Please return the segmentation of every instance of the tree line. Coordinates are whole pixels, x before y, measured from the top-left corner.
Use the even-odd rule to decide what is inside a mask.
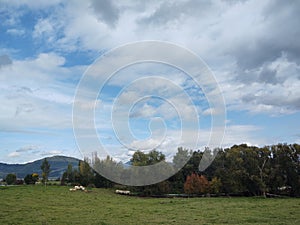
[[[125,177],[127,180],[132,174],[131,167],[125,168],[123,164],[115,161],[108,155],[106,159],[100,160],[95,153],[91,159],[86,158],[79,162],[78,169],[74,169],[69,165],[61,180],[61,184],[80,184],[85,186],[89,186],[108,188],[115,187],[127,189],[140,195],[162,195],[172,193],[176,194],[199,195],[206,195],[210,194],[219,195],[223,194],[228,195],[234,195],[253,196],[270,194],[271,195],[277,195],[300,196],[300,145],[296,144],[280,144],[262,147],[249,146],[245,144],[235,145],[229,148],[212,150],[206,149],[214,159],[211,165],[204,171],[200,172],[198,167],[203,154],[200,150],[194,151],[182,148],[178,148],[177,153],[175,154],[171,163],[167,162],[164,154],[155,150],[145,153],[137,150],[133,155],[130,161],[132,166],[139,166],[152,165],[162,161],[165,165],[156,171],[150,171],[144,170],[142,174],[134,174],[134,176],[143,176],[146,180],[152,172],[167,173],[175,169],[176,174],[159,183],[153,185],[128,187],[117,183]],[[92,168],[94,168],[102,174],[113,173],[117,178],[114,182],[95,172]],[[177,172],[176,167],[188,159],[187,163]]]
[[[195,151],[179,147],[171,162],[166,162],[166,156],[161,152],[154,150],[147,153],[140,151],[136,151],[130,160],[132,166],[141,166],[152,165],[160,163],[160,167],[157,167],[155,171],[145,168],[142,172],[136,171],[130,166],[125,167],[121,162],[117,162],[108,156],[104,159],[99,159],[95,153],[91,159],[87,158],[79,161],[78,168],[73,168],[70,163],[60,179],[61,185],[80,185],[101,188],[112,188],[125,189],[143,196],[155,196],[167,194],[204,195],[243,195],[241,196],[275,195],[300,196],[300,145],[296,144],[281,144],[261,147],[249,146],[245,144],[235,145],[229,148],[221,149],[207,150],[209,156],[214,158],[210,166],[204,171],[199,171],[199,164],[204,155],[203,151],[199,150]],[[155,184],[144,186],[128,186],[120,185],[124,179],[130,179],[134,180],[137,177],[147,180],[153,173],[170,174],[171,171],[174,175],[163,181]],[[50,163],[45,159],[41,166],[42,172],[42,183],[46,183],[50,170]],[[26,184],[33,184],[40,180],[38,174],[35,173],[26,175],[24,179]],[[8,174],[5,179],[8,184],[20,184],[16,179],[15,174]],[[105,177],[113,172],[115,179],[113,182]],[[183,162],[187,162],[182,168]],[[95,172],[101,170],[101,174]]]
[[[24,183],[24,182],[27,184],[34,184],[37,182],[39,182],[39,175],[36,173],[28,174],[24,177],[24,181],[22,180],[17,180],[16,174],[10,173],[11,174],[7,174],[4,180],[8,185],[20,185]],[[44,184],[48,181],[48,177],[50,172],[50,165],[46,158],[45,158],[42,163],[40,167],[42,171],[42,178],[41,182]]]

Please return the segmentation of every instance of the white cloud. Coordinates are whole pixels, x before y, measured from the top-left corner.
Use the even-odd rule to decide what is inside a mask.
[[[25,30],[23,29],[9,29],[5,32],[11,35],[21,36],[25,34]]]
[[[72,126],[71,121],[72,103],[76,84],[68,83],[63,80],[75,80],[79,78],[83,70],[80,66],[64,68],[65,59],[53,53],[44,53],[37,56],[37,58],[14,61],[9,67],[4,67],[0,69],[0,93],[1,104],[0,108],[1,112],[0,119],[2,129],[22,129],[30,127],[32,128],[36,127],[69,128]],[[14,119],[14,123],[8,122]]]
[[[237,110],[239,108],[253,112],[268,112],[273,111],[274,114],[290,113],[295,111],[293,106],[298,104],[297,89],[290,90],[288,97],[294,98],[287,101],[282,101],[280,107],[276,106],[277,99],[263,102],[266,96],[256,96],[256,101],[251,101],[251,107],[240,99],[242,93],[246,88],[249,95],[255,96],[257,89],[254,85],[244,84],[240,79],[246,79],[246,75],[255,81],[255,76],[263,70],[264,60],[270,62],[271,49],[265,51],[259,50],[259,46],[268,47],[263,41],[264,37],[273,42],[275,41],[271,33],[279,33],[273,29],[276,19],[270,15],[268,8],[274,7],[271,2],[262,2],[254,0],[244,2],[228,3],[220,1],[203,3],[189,1],[178,3],[168,2],[164,3],[134,4],[123,5],[119,3],[105,5],[114,13],[102,15],[96,6],[88,2],[71,4],[65,4],[64,9],[55,11],[56,15],[41,19],[37,22],[34,34],[37,37],[43,36],[44,32],[48,33],[46,41],[56,45],[57,49],[76,50],[97,50],[106,49],[126,42],[147,39],[156,39],[170,41],[180,44],[193,50],[209,62],[217,73],[217,80],[222,81],[220,84],[225,93],[226,101],[231,109]],[[265,89],[266,95],[272,95],[272,87],[262,82],[259,89]],[[288,79],[289,75],[277,71],[277,75],[282,84]],[[278,85],[273,88],[286,89],[291,84]],[[245,68],[256,68],[256,71],[241,71]],[[280,14],[280,18],[284,21],[290,17]],[[266,81],[272,77],[261,77],[260,81]],[[227,79],[223,79],[224,69],[228,75]],[[277,41],[279,46],[283,46],[282,39]],[[297,75],[295,80],[298,86],[299,79]],[[276,53],[272,60],[276,63]],[[140,14],[140,8],[143,8],[144,12]],[[121,82],[115,78],[114,82]],[[248,58],[245,62],[241,60]],[[245,53],[245,57],[240,56]],[[119,10],[121,6],[123,10]]]
[[[235,144],[239,144],[246,143],[252,145],[258,146],[262,146],[270,142],[265,138],[267,137],[261,137],[259,134],[255,133],[259,131],[263,128],[257,126],[251,125],[228,125],[226,128],[225,134],[223,142],[223,147],[230,147]]]
[[[38,38],[43,36],[53,36],[55,32],[54,28],[50,21],[47,19],[40,19],[34,27],[33,36],[34,38]],[[54,40],[48,39],[48,41],[52,41]],[[50,38],[52,37],[48,37]]]
[[[131,143],[131,148],[137,150],[142,150],[140,151],[149,150],[147,151],[152,150],[158,148],[162,143],[161,144],[160,140],[156,140],[151,138],[146,140],[140,141],[142,140],[136,140]]]
[[[273,116],[278,115],[290,114],[299,111],[300,99],[299,87],[300,83],[299,75],[300,73],[300,67],[296,64],[289,61],[283,56],[267,66],[276,71],[276,77],[272,78],[275,82],[263,82],[259,81],[258,74],[263,70],[262,65],[258,71],[254,71],[249,74],[250,76],[254,76],[254,82],[250,82],[242,83],[236,80],[230,79],[221,84],[227,105],[227,109],[236,111],[245,110],[254,113],[259,113],[268,114]]]
[[[35,145],[28,145],[30,146],[25,146],[20,148],[15,151],[18,153],[32,151],[39,149],[39,146]]]
[[[209,109],[205,109],[202,113],[204,116],[211,115],[217,115],[221,113],[217,110],[219,109],[213,108],[207,108]]]
[[[59,150],[48,150],[50,151],[45,151],[40,153],[41,156],[50,156],[62,154],[63,152]]]
[[[19,157],[20,155],[20,153],[18,152],[12,152],[8,154],[8,157],[13,158]]]

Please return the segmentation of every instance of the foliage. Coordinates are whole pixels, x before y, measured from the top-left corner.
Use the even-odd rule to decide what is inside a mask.
[[[94,173],[91,167],[90,167],[88,158],[84,158],[84,161],[80,161],[79,164],[79,180],[78,180],[80,184],[84,186],[88,186],[88,185],[93,183],[94,181]]]
[[[145,153],[141,151],[136,151],[133,155],[130,161],[131,161],[132,165],[135,166],[140,166],[153,165],[157,163],[165,160],[165,155],[162,153],[155,150],[153,150],[148,153]]]
[[[70,181],[84,185],[93,184],[97,187],[103,187],[108,188],[112,187],[117,183],[121,183],[122,179],[136,179],[136,177],[141,177],[146,180],[150,178],[149,174],[158,173],[161,175],[177,171],[173,176],[161,183],[140,187],[130,187],[130,190],[141,195],[162,195],[166,193],[204,193],[208,192],[214,194],[222,193],[227,195],[264,196],[271,194],[295,196],[300,196],[300,146],[296,144],[291,145],[283,144],[261,147],[249,146],[245,144],[231,146],[231,148],[210,150],[206,149],[208,153],[205,157],[215,157],[214,161],[205,171],[201,172],[203,176],[195,177],[199,172],[199,163],[203,156],[203,152],[199,150],[193,152],[179,147],[173,159],[172,164],[165,161],[165,155],[158,151],[154,150],[147,153],[140,151],[135,152],[130,161],[133,166],[139,166],[144,169],[141,173],[129,166],[125,168],[122,163],[117,162],[108,156],[104,159],[100,160],[95,153],[91,160],[87,159],[79,163],[79,171],[74,170],[69,165],[61,180],[64,181]],[[151,165],[159,163],[157,171],[151,170],[145,165]],[[191,181],[191,177],[195,178],[198,188],[194,189]],[[198,180],[211,188],[199,188],[201,185],[197,184]],[[111,181],[106,178],[110,174],[114,174],[115,180]],[[90,167],[91,164],[96,171],[101,171],[100,175]],[[187,162],[180,170],[178,168]]]
[[[96,171],[101,171],[104,175],[108,176],[109,173],[114,173],[116,177],[120,177],[121,175],[121,165],[114,161],[111,157],[107,156],[106,159],[102,160],[99,159],[95,153],[93,160],[93,169],[94,167]],[[95,186],[98,187],[110,188],[113,187],[114,183],[114,182],[108,179],[104,176],[96,172],[95,177]]]
[[[195,173],[192,173],[192,174],[188,176],[184,185],[184,189],[185,193],[190,194],[203,194],[208,192],[209,190],[209,183],[205,176],[203,175],[199,175]]]
[[[229,193],[241,193],[245,195],[264,195],[268,192],[275,194],[282,194],[281,187],[290,187],[289,191],[283,194],[295,196],[300,196],[300,146],[296,144],[293,145],[281,144],[271,146],[267,146],[260,148],[252,146],[248,146],[245,144],[240,145],[235,145],[230,148],[224,150],[220,150],[216,158],[211,166],[215,170],[211,170],[209,175],[218,177],[222,182],[222,192]]]
[[[48,181],[48,177],[50,172],[50,165],[46,158],[45,158],[41,166],[42,174],[42,182],[45,183]]]
[[[209,185],[210,187],[210,193],[215,194],[221,193],[220,192],[222,185],[221,179],[217,178],[218,177],[213,177],[213,179],[211,181]]]
[[[74,184],[76,183],[76,179],[74,178],[78,177],[78,171],[73,169],[72,163],[71,165],[69,162],[67,169],[63,174],[61,180],[61,185],[65,185],[66,183],[70,184]]]
[[[158,173],[162,176],[170,173],[170,171],[172,168],[165,160],[165,156],[162,152],[156,151],[155,149],[147,153],[139,151],[135,152],[130,160],[133,166],[148,166],[156,164],[155,168],[144,167],[140,167],[143,171],[132,170],[136,177],[140,179],[145,179],[149,178],[153,174]],[[163,181],[158,183],[150,185],[144,186],[132,187],[131,190],[143,196],[162,195],[170,192],[171,186],[169,181]],[[129,170],[130,172],[130,167]]]
[[[180,147],[177,150],[177,152],[173,158],[173,161],[175,168],[182,168],[186,163],[188,161],[192,154],[192,151],[187,149],[182,149],[184,148]]]
[[[9,185],[15,184],[15,183],[17,179],[15,174],[7,174],[7,175],[5,179],[6,183]]]
[[[71,164],[68,165],[67,169],[63,174],[61,178],[61,185],[65,185],[67,182],[67,184],[76,185],[81,184],[79,185],[88,186],[89,184],[93,184],[95,183],[95,179],[94,172],[90,165],[89,164],[89,160],[88,158],[84,158],[84,161],[80,160],[78,164],[78,170],[74,169],[73,168]]]
[[[3,178],[9,173],[14,173],[20,178],[24,178],[27,174],[31,174],[35,172],[39,174],[41,179],[42,172],[40,168],[44,158],[42,159],[36,160],[32,162],[28,162],[24,164],[11,164],[1,163],[0,161],[0,177]],[[49,177],[54,178],[61,177],[62,174],[69,164],[72,164],[73,168],[77,168],[79,159],[74,158],[65,156],[54,156],[52,157],[47,157],[47,160],[51,166],[51,170],[49,174]]]
[[[36,184],[34,183],[38,182],[39,178],[39,175],[36,173],[32,173],[34,174],[27,174],[24,179],[25,183],[28,184]]]

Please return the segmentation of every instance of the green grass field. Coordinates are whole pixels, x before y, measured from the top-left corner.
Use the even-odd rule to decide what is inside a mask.
[[[291,198],[281,199],[245,198],[178,198],[166,199],[144,198],[124,196],[114,194],[113,190],[99,189],[93,189],[90,193],[80,192],[70,192],[68,187],[54,186],[13,186],[9,187],[0,187],[0,224],[113,224],[261,224],[300,224],[300,199],[295,199]]]

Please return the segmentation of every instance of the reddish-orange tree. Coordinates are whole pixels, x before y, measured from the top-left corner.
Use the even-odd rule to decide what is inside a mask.
[[[199,176],[198,174],[194,173],[188,176],[184,185],[184,189],[185,193],[190,194],[200,194],[207,193],[207,192],[209,188],[209,183],[207,179],[204,175]]]

